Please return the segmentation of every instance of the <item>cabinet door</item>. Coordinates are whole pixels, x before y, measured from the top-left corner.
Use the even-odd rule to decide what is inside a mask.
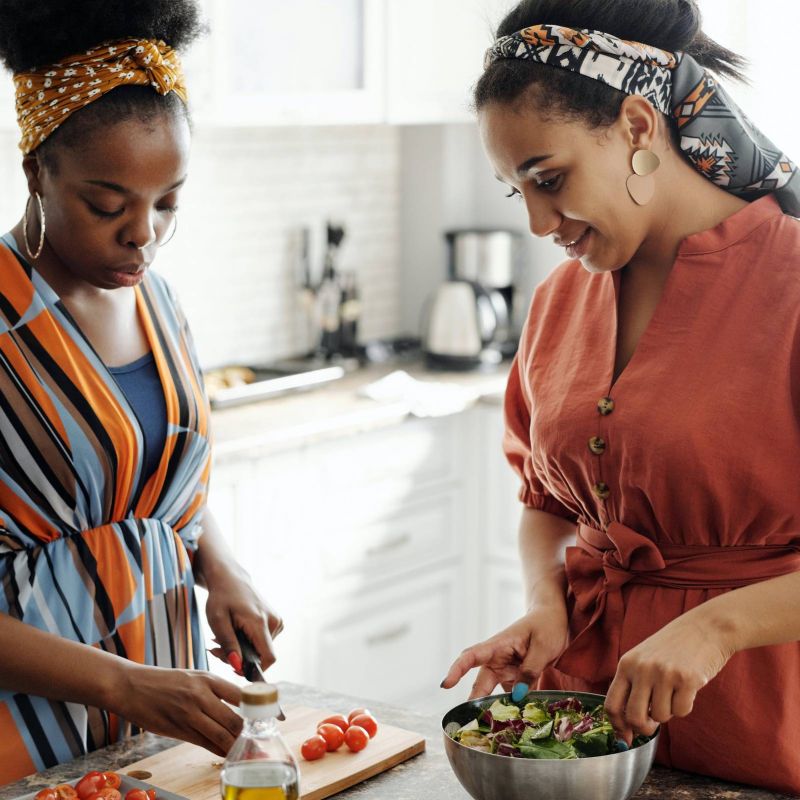
[[[471,88],[480,76],[484,53],[493,40],[493,31],[502,15],[513,6],[509,0],[387,0],[387,122],[398,124],[417,124],[471,121]]]
[[[482,533],[485,553],[494,558],[516,563],[518,559],[517,536],[523,506],[517,497],[521,481],[505,459],[502,447],[504,428],[502,406],[485,404],[478,409],[480,421],[479,429],[481,434],[482,472],[485,482],[484,502],[481,509]]]
[[[384,0],[238,0],[205,0],[211,25],[210,39],[212,47],[214,96],[209,115],[199,117],[205,122],[224,125],[351,124],[378,122],[382,120],[384,103],[383,74]]]
[[[327,689],[393,703],[402,703],[436,688],[444,675],[458,643],[453,640],[457,610],[457,577],[454,572],[442,571],[424,581],[408,582],[386,591],[365,593],[340,606],[339,612],[327,615],[320,627],[318,636],[316,684]]]

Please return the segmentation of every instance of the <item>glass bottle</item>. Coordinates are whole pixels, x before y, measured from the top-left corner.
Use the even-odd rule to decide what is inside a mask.
[[[278,731],[276,719],[278,712],[278,692],[276,687],[266,684],[256,683],[243,687],[240,712],[244,719],[243,729],[227,756],[221,772],[221,791],[223,800],[297,800],[299,793],[297,764]]]

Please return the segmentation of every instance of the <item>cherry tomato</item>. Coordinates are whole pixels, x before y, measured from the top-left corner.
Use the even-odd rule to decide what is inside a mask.
[[[327,751],[327,744],[325,738],[318,734],[304,741],[301,747],[301,753],[304,759],[311,761],[319,759],[323,757]]]
[[[338,750],[343,743],[345,734],[338,725],[330,723],[323,723],[318,726],[317,733],[325,739],[327,746],[327,751],[332,752]]]
[[[119,790],[109,786],[104,786],[99,791],[94,794],[89,796],[88,800],[122,800],[122,796]]]
[[[116,789],[120,789],[119,788],[121,784],[121,779],[120,775],[114,772],[106,772],[102,774],[104,774],[106,781],[106,786]]]
[[[149,800],[157,800],[157,794],[155,789],[150,789],[146,790]]]
[[[351,725],[360,727],[367,731],[370,738],[374,738],[377,732],[378,728],[377,722],[373,716],[369,714],[362,714],[354,716],[351,720]]]
[[[349,712],[348,717],[347,715],[348,724],[352,724],[353,718],[360,715],[365,714],[372,716],[371,711],[365,708],[356,708]]]
[[[333,724],[340,728],[342,732],[346,731],[349,726],[349,722],[342,714],[336,714],[338,715],[333,715],[326,718],[321,721],[318,726],[325,724]]]
[[[106,783],[106,779],[102,772],[93,771],[86,774],[77,784],[75,788],[77,794],[80,800],[88,800],[89,797],[97,793],[100,789],[104,787]]]
[[[344,737],[345,743],[352,752],[357,752],[365,748],[369,740],[369,735],[365,729],[357,725],[351,725],[345,733]]]
[[[69,784],[59,784],[53,789],[56,793],[58,800],[78,800],[78,796],[74,787]]]
[[[58,796],[54,788],[49,787],[39,791],[35,796],[34,800],[58,800]]]
[[[148,796],[147,792],[143,789],[139,788],[135,788],[128,791],[125,796],[125,800],[148,800]]]

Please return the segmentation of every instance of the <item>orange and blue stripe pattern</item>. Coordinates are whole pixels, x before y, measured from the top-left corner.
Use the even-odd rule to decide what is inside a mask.
[[[114,378],[49,285],[8,244],[0,247],[0,611],[35,627],[144,664],[182,668],[204,668],[206,663],[193,589],[191,557],[196,548],[207,492],[211,457],[208,406],[190,333],[173,293],[160,277],[151,273],[136,290],[138,311],[156,361],[166,401],[168,424],[166,445],[155,473],[143,475],[143,434],[135,414]],[[0,784],[71,759],[130,735],[133,725],[104,710],[0,690]]]

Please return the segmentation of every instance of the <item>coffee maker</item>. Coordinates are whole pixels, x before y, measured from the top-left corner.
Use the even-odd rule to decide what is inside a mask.
[[[502,229],[467,228],[451,230],[444,233],[448,249],[448,280],[438,288],[429,302],[423,331],[423,345],[428,366],[445,369],[473,369],[511,357],[516,352],[518,336],[513,324],[514,298],[514,272],[520,238],[519,232]]]

